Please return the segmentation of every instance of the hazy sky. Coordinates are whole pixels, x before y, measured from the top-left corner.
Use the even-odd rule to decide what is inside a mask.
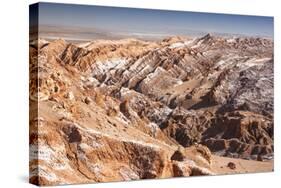
[[[102,29],[119,32],[152,33],[186,34],[199,31],[201,32],[241,34],[256,36],[264,36],[273,37],[273,17],[251,16],[246,16],[222,14],[200,13],[191,12],[158,10],[122,8],[110,7],[94,6],[80,5],[62,4],[40,3],[39,8],[39,15],[40,25],[52,25],[73,26],[93,28]]]

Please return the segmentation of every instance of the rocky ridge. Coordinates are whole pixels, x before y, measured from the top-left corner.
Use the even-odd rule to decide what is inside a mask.
[[[224,38],[208,35],[195,38],[173,37],[159,41],[143,41],[134,39],[114,40],[100,40],[79,44],[72,44],[62,39],[51,41],[40,39],[30,45],[30,182],[43,185],[114,181],[199,175],[210,175],[223,172],[212,166],[217,163],[215,155],[262,161],[273,160],[273,43],[270,39],[254,38]]]

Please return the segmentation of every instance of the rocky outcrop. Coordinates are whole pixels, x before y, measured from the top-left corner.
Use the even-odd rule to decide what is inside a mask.
[[[273,153],[273,124],[271,120],[265,116],[256,114],[252,112],[240,111],[233,111],[235,112],[226,113],[223,115],[218,115],[218,117],[214,118],[209,128],[203,132],[203,136],[202,140],[212,151],[217,152],[221,152],[223,155],[232,157],[233,156],[243,158],[250,158],[257,159],[258,156],[262,158],[269,158]]]
[[[206,97],[209,102],[221,105],[219,111],[246,110],[269,116],[272,116],[273,112],[273,63],[272,59],[268,58],[263,59],[254,59],[246,60],[242,63],[236,63],[235,65],[225,69],[220,74],[216,82]]]

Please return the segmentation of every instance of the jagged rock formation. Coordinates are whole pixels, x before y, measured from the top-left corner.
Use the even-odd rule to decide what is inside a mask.
[[[257,159],[259,155],[263,158],[270,158],[273,153],[273,122],[267,117],[250,112],[246,111],[234,111],[232,112],[228,112],[222,115],[220,114],[215,118],[213,120],[209,128],[202,133],[203,137],[202,139],[207,146],[213,151],[232,157],[249,158]]]
[[[30,182],[44,185],[131,180],[137,179],[158,178],[229,173],[228,169],[218,168],[217,162],[225,158],[218,159],[216,155],[264,161],[273,159],[273,43],[270,39],[254,38],[225,38],[208,35],[196,38],[173,37],[159,41],[144,41],[129,39],[115,41],[101,40],[79,44],[68,43],[62,39],[51,41],[40,39],[30,44]],[[272,170],[272,163],[257,162],[253,172],[262,163],[269,164],[262,170]],[[245,172],[238,166],[247,162],[240,162],[232,172]]]

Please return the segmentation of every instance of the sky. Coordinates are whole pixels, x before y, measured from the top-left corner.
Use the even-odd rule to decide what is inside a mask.
[[[273,37],[273,17],[236,15],[224,14],[204,13],[180,11],[155,10],[151,9],[122,8],[116,7],[109,7],[86,5],[60,4],[48,3],[40,3],[39,8],[39,21],[40,25],[62,26],[99,29],[108,31],[133,33],[168,34],[192,34],[201,32],[206,33],[217,33],[234,34],[254,36],[258,36]],[[35,15],[34,13],[30,13],[31,17]],[[31,19],[31,24],[35,19]]]

